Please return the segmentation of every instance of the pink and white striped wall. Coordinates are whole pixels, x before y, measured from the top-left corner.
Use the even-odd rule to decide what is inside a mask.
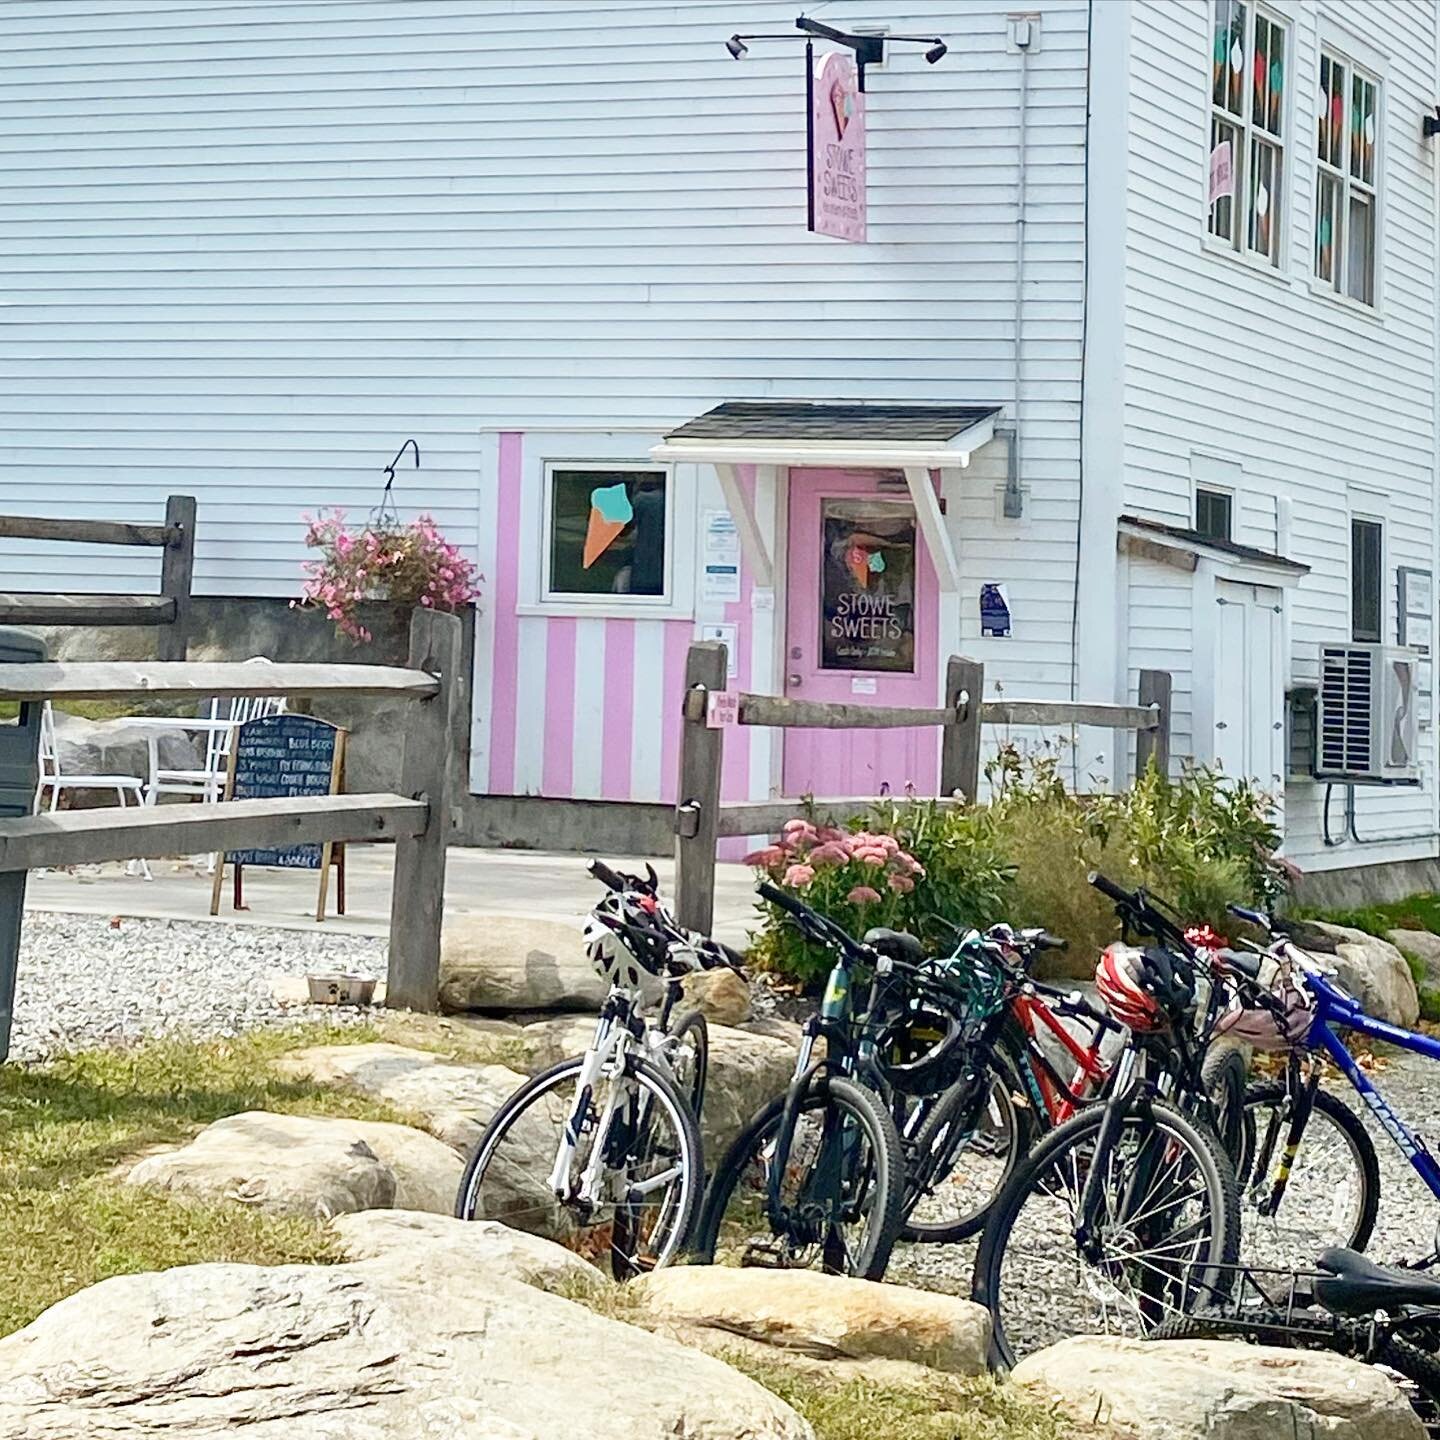
[[[599,451],[588,458],[610,460],[596,437],[572,441],[557,453],[555,438],[510,431],[487,437],[480,501],[480,568],[485,577],[476,641],[471,790],[483,794],[673,803],[676,791],[681,704],[687,650],[697,632],[693,578],[697,562],[699,506],[724,508],[717,483],[696,467],[678,466],[672,488],[676,604],[662,618],[533,612],[541,607],[527,603],[526,567],[541,564],[540,496],[545,458],[582,458],[577,443]],[[763,731],[745,730],[728,737],[722,786],[726,799],[765,798],[770,786],[770,737]],[[757,647],[763,659],[771,649],[754,644],[752,617],[753,578],[742,556],[741,599],[705,619],[737,626],[737,673],[731,684],[742,689],[770,689],[770,678],[754,674]],[[632,460],[643,460],[659,436],[607,437],[611,447]],[[773,609],[754,617],[770,628],[775,620]]]

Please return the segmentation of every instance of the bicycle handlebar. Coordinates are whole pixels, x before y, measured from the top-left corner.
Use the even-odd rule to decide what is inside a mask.
[[[1229,914],[1268,933],[1274,933],[1274,924],[1272,918],[1263,911],[1235,904],[1231,904],[1226,907]]]
[[[803,932],[819,943],[838,948],[853,956],[867,954],[866,948],[854,940],[840,927],[803,902],[768,881],[758,881],[756,889],[762,897],[791,916]]]
[[[600,859],[593,859],[588,868],[591,875],[613,892],[623,892],[627,887],[621,876]]]

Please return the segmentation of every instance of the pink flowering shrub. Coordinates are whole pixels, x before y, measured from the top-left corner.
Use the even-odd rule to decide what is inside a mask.
[[[963,913],[972,908],[988,919],[996,915],[1007,869],[990,851],[973,822],[970,835],[958,837],[954,825],[933,803],[907,801],[878,807],[867,817],[854,819],[846,828],[818,825],[803,816],[787,821],[778,840],[745,858],[774,883],[795,893],[858,937],[875,925],[907,930],[941,943],[931,917],[944,895]],[[764,966],[805,981],[823,975],[832,963],[826,953],[813,950],[776,908],[765,906],[766,921],[753,952]],[[956,896],[957,876],[944,873],[958,862],[964,866]],[[937,862],[941,873],[931,874]]]
[[[305,561],[301,600],[294,604],[323,608],[339,631],[357,642],[368,642],[373,635],[358,619],[358,606],[364,601],[385,600],[453,613],[477,598],[480,578],[471,561],[443,536],[430,516],[422,515],[410,523],[386,522],[352,530],[346,525],[344,511],[336,510],[302,517],[307,521],[306,546],[320,552],[320,558]]]

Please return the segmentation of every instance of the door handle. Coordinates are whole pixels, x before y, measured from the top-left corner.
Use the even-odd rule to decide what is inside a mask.
[[[803,684],[803,677],[797,673],[790,673],[787,678],[787,682],[790,687],[797,687]]]

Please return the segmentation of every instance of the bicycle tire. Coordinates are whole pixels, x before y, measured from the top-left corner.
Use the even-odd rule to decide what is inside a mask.
[[[1243,1054],[1232,1045],[1212,1047],[1206,1055],[1202,1067],[1202,1085],[1214,1108],[1217,1136],[1238,1172],[1245,1152],[1244,1114],[1247,1085],[1247,1069]]]
[[[982,1236],[973,1271],[972,1297],[990,1311],[992,1322],[991,1363],[996,1369],[1013,1369],[1016,1356],[1002,1307],[1002,1268],[1015,1224],[1031,1195],[1043,1197],[1051,1175],[1063,1175],[1066,1156],[1075,1156],[1071,1172],[1078,1177],[1086,1171],[1080,1159],[1085,1145],[1095,1140],[1110,1106],[1096,1105],[1086,1108],[1043,1138],[1017,1169],[995,1204]],[[1230,1161],[1208,1127],[1197,1125],[1176,1106],[1150,1095],[1128,1101],[1121,1126],[1132,1126],[1143,1141],[1165,1134],[1185,1146],[1203,1182],[1210,1223],[1203,1254],[1183,1264],[1185,1292],[1203,1295],[1224,1293],[1225,1277],[1238,1258],[1240,1229],[1238,1188]],[[1064,1337],[1053,1330],[1059,1309],[1051,1309],[1047,1344]]]
[[[648,1061],[633,1055],[626,1057],[626,1074],[653,1097],[659,1096],[668,1109],[683,1153],[679,1157],[682,1183],[679,1210],[660,1253],[641,1268],[658,1269],[673,1262],[683,1250],[695,1228],[703,1195],[704,1178],[703,1151],[697,1123],[689,1105],[665,1073]],[[455,1215],[464,1221],[492,1217],[480,1213],[480,1201],[487,1170],[504,1138],[518,1126],[527,1111],[580,1072],[585,1057],[571,1057],[537,1074],[512,1094],[492,1118],[469,1155],[457,1193]],[[615,1239],[610,1246],[612,1271],[619,1278],[628,1278],[637,1268],[622,1263]]]
[[[1315,1108],[1340,1130],[1350,1145],[1353,1156],[1357,1163],[1361,1197],[1356,1222],[1349,1237],[1329,1237],[1311,1244],[1312,1253],[1328,1243],[1363,1252],[1373,1235],[1380,1203],[1381,1181],[1378,1156],[1372,1139],[1358,1115],[1337,1096],[1320,1088],[1314,1095]],[[1236,1167],[1242,1195],[1242,1208],[1249,1208],[1248,1191],[1252,1182],[1249,1172],[1255,1156],[1256,1134],[1253,1111],[1261,1105],[1272,1105],[1286,1098],[1286,1087],[1283,1081],[1262,1081],[1247,1087],[1245,1099],[1244,1149]],[[1303,1151],[1304,1136],[1302,1132],[1301,1145]]]
[[[802,1111],[831,1107],[848,1113],[865,1129],[875,1161],[874,1190],[864,1242],[845,1273],[861,1279],[881,1280],[901,1227],[905,1167],[900,1140],[893,1120],[873,1092],[844,1077],[818,1077],[812,1080],[801,1104]],[[772,1140],[781,1123],[789,1093],[776,1096],[760,1109],[728,1149],[709,1182],[693,1249],[696,1262],[714,1264],[723,1221],[750,1162]]]
[[[695,1051],[694,1067],[686,1082],[679,1087],[682,1095],[686,1098],[698,1123],[702,1112],[708,1075],[709,1040],[707,1019],[700,1011],[690,1011],[685,1013],[670,1033],[676,1042],[676,1050],[685,1042],[685,1037],[689,1035]]]
[[[1004,1167],[993,1190],[980,1206],[953,1222],[933,1222],[915,1219],[914,1209],[936,1185],[946,1181],[965,1151],[957,1151],[939,1173],[927,1175],[924,1194],[914,1183],[915,1175],[906,1178],[905,1217],[900,1237],[909,1242],[932,1244],[956,1243],[979,1235],[996,1200],[1025,1155],[1032,1149],[1039,1127],[1012,1058],[997,1045],[985,1065],[1001,1088],[1001,1105],[1010,1130],[1010,1146]],[[962,1085],[957,1085],[944,1095],[919,1130],[911,1149],[917,1165],[923,1166],[951,1125],[960,1124],[973,1130],[977,1119],[960,1113],[967,1103],[973,1109],[993,1103],[994,1091],[989,1085],[978,1098],[967,1100]]]
[[[1348,1319],[1308,1309],[1285,1311],[1261,1307],[1243,1314],[1197,1314],[1176,1317],[1161,1324],[1147,1340],[1234,1339],[1253,1344],[1291,1349],[1320,1349],[1394,1370],[1415,1388],[1401,1389],[1432,1440],[1440,1440],[1440,1358],[1396,1336],[1374,1332],[1369,1321]]]

